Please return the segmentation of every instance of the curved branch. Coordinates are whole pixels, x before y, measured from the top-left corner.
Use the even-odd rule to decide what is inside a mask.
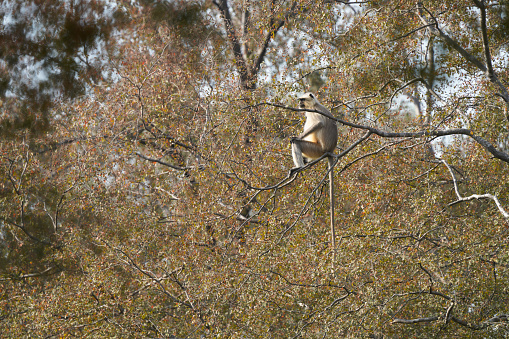
[[[504,218],[509,219],[509,213],[505,211],[497,197],[491,194],[481,194],[483,195],[474,194],[467,197],[462,197],[459,191],[456,179],[451,167],[449,165],[445,160],[440,160],[448,169],[451,175],[453,181],[455,193],[458,198],[458,200],[448,205],[451,206],[461,202],[469,201],[474,199],[478,200],[483,199],[492,199],[495,203],[500,212],[504,217]]]
[[[464,135],[474,139],[477,143],[483,147],[496,158],[505,162],[509,163],[509,154],[499,150],[496,148],[489,142],[480,136],[474,135],[471,129],[462,128],[443,130],[423,130],[415,132],[389,132],[370,126],[349,122],[345,120],[337,118],[333,119],[344,125],[352,128],[365,130],[384,138],[398,138],[402,137],[409,138],[434,137],[440,137],[452,135]],[[247,107],[255,107],[265,105],[286,109],[298,112],[309,112],[318,113],[323,115],[323,113],[317,110],[295,108],[285,105],[269,103],[260,103]]]

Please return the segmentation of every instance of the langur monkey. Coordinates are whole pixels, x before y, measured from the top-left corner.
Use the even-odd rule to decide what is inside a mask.
[[[304,157],[307,160],[313,160],[317,159],[327,152],[334,152],[338,139],[337,123],[329,110],[318,102],[314,94],[308,92],[298,98],[300,108],[316,110],[324,114],[306,111],[306,119],[303,132],[297,137],[291,138],[292,153],[293,159],[296,169],[304,166]],[[333,267],[336,260],[335,228],[334,227],[334,201],[333,156],[328,156],[329,173],[330,215],[331,233],[333,252]]]
[[[306,112],[306,120],[303,132],[297,137],[291,138],[293,160],[296,167],[304,167],[304,162],[303,157],[309,160],[313,160],[317,159],[327,152],[333,152],[336,148],[338,137],[337,124],[329,110],[319,103],[314,94],[308,92],[298,98],[299,102],[299,107],[305,109],[312,109],[324,113],[322,114],[314,112]]]

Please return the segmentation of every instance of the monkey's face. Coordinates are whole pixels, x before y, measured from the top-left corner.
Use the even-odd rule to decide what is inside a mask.
[[[314,108],[316,99],[312,93],[305,93],[305,94],[298,98],[299,102],[299,108],[315,109]]]

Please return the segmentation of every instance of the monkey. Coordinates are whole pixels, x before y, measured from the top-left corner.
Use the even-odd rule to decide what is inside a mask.
[[[303,131],[298,137],[292,137],[291,141],[293,162],[296,167],[290,170],[291,174],[294,170],[305,166],[304,157],[307,161],[317,159],[327,152],[333,153],[337,145],[338,137],[337,123],[330,111],[325,107],[319,103],[314,94],[308,92],[298,98],[300,108],[316,110],[324,114],[306,111],[306,120]],[[334,219],[334,187],[333,168],[334,162],[332,156],[328,156],[329,183],[330,211],[331,239],[333,257],[332,268],[336,260],[336,249]]]
[[[306,112],[306,120],[303,132],[297,137],[291,138],[293,162],[297,168],[304,166],[304,157],[308,160],[313,160],[317,159],[327,152],[333,152],[336,147],[338,139],[337,124],[329,110],[319,103],[314,94],[308,92],[298,98],[299,102],[299,107],[305,109],[312,109],[323,113],[324,115],[314,112]]]

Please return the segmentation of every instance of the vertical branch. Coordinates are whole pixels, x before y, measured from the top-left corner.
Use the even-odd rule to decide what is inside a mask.
[[[487,15],[486,8],[484,0],[473,0],[476,6],[480,9],[481,15],[481,28],[483,44],[486,66],[487,67],[486,74],[490,81],[498,86],[500,90],[499,96],[505,101],[504,114],[509,121],[508,109],[509,107],[509,93],[507,89],[500,81],[495,73],[493,68],[488,36],[487,29]]]
[[[433,96],[432,89],[435,78],[435,69],[434,46],[434,36],[430,34],[428,46],[427,51],[427,63],[428,73],[427,82],[429,86],[426,93],[426,112],[423,118],[423,128],[429,128],[431,119],[431,114],[433,103]]]
[[[440,38],[449,46],[455,50],[467,61],[471,63],[481,71],[486,74],[491,83],[497,86],[499,93],[497,93],[505,102],[505,111],[506,119],[509,121],[508,109],[509,105],[509,93],[507,89],[498,78],[494,71],[492,66],[487,33],[486,22],[486,12],[484,4],[481,0],[473,0],[476,5],[480,6],[482,16],[481,21],[484,48],[487,65],[468,52],[453,39],[441,30],[437,20],[430,11],[425,8],[419,1],[417,7],[417,14],[422,22],[427,25],[431,23],[433,24],[429,26],[431,33]]]
[[[243,58],[245,61],[249,60],[249,56],[251,52],[249,49],[249,45],[247,44],[247,40],[248,28],[250,21],[250,0],[246,0],[245,5],[244,11],[242,13],[242,24],[241,45],[241,50]]]
[[[25,222],[26,218],[25,206],[27,203],[26,193],[24,192],[23,185],[24,177],[26,173],[30,160],[29,153],[27,149],[25,157],[18,161],[22,161],[22,167],[18,178],[15,177],[15,166],[19,159],[10,159],[5,157],[10,163],[8,171],[8,176],[11,183],[13,187],[15,193],[19,198],[19,223],[16,222],[7,217],[0,214],[0,220],[17,228],[24,232],[26,236],[27,236],[32,240],[39,243],[50,246],[53,244],[44,240],[40,239],[33,235],[27,230]],[[22,242],[18,238],[14,233],[12,233],[17,242]]]
[[[483,0],[473,0],[476,6],[480,9],[481,15],[481,26],[483,45],[487,70],[487,76],[491,79],[493,78],[494,74],[491,57],[487,32],[486,15],[486,8]]]
[[[247,61],[244,57],[242,51],[241,45],[234,27],[232,19],[227,0],[213,0],[212,2],[218,9],[222,15],[226,30],[228,38],[231,43],[237,69],[239,71],[242,85],[247,89],[251,89],[249,87],[250,73],[248,68]]]

